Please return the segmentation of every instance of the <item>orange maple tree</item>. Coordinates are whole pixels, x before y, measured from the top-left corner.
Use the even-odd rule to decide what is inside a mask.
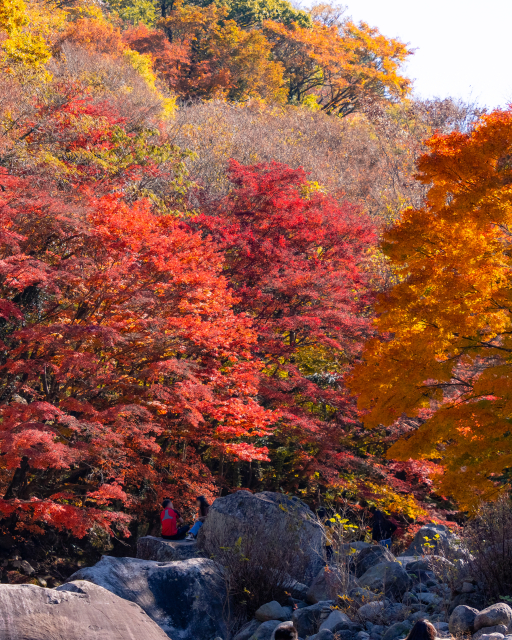
[[[419,179],[430,187],[424,208],[407,210],[397,224],[384,234],[383,249],[389,260],[396,284],[379,297],[377,326],[383,335],[368,342],[362,364],[354,370],[351,387],[359,396],[360,408],[368,412],[365,419],[367,426],[390,425],[404,414],[420,417],[424,422],[410,437],[397,441],[388,453],[389,457],[400,459],[423,458],[440,462],[445,470],[436,478],[443,495],[453,495],[463,507],[472,508],[479,500],[493,498],[510,483],[509,470],[512,466],[511,422],[512,418],[512,387],[510,374],[512,346],[511,228],[512,224],[512,110],[485,115],[470,132],[434,136],[427,142],[430,152],[419,160]]]

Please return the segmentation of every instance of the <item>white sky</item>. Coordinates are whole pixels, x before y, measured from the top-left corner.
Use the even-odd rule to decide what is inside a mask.
[[[407,66],[407,75],[414,80],[415,93],[423,97],[444,97],[451,96],[474,101],[480,106],[503,107],[512,100],[512,0],[341,0],[347,7],[346,15],[351,16],[357,21],[362,20],[379,29],[385,36],[398,38],[416,50]]]

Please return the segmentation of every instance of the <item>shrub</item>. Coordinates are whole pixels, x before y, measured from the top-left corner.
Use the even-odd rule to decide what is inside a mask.
[[[288,526],[277,535],[269,530],[265,522],[253,521],[249,526],[238,523],[229,524],[217,522],[201,531],[199,545],[204,553],[218,562],[224,568],[227,592],[230,606],[228,625],[235,630],[254,615],[255,611],[262,605],[273,600],[284,602],[296,582],[304,579],[308,562],[308,558],[301,547],[300,523],[298,518],[290,517]]]
[[[475,516],[465,526],[463,535],[464,545],[471,554],[471,558],[467,566],[466,571],[478,579],[482,584],[485,597],[489,600],[495,601],[512,596],[512,505],[509,497],[503,496],[495,502],[483,504],[478,510]]]

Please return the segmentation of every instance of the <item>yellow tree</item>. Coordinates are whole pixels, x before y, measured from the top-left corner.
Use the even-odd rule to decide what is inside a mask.
[[[411,82],[400,74],[400,67],[411,53],[407,46],[397,40],[387,38],[364,23],[357,25],[349,21],[330,25],[315,21],[312,27],[303,27],[296,23],[289,26],[267,20],[264,24],[264,32],[272,44],[272,53],[275,60],[283,63],[290,102],[303,103],[309,96],[315,98],[319,107],[328,113],[347,115],[356,110],[363,97],[388,99],[405,97]]]
[[[382,335],[368,343],[362,363],[353,372],[351,387],[359,396],[360,409],[367,411],[366,426],[390,425],[404,415],[427,418],[411,437],[397,441],[388,452],[389,457],[397,459],[425,458],[441,462],[445,472],[438,477],[438,487],[444,494],[454,496],[464,508],[471,509],[480,499],[493,499],[507,483],[512,460],[512,109],[484,116],[470,132],[434,136],[426,143],[431,151],[419,160],[419,180],[430,186],[424,208],[407,210],[398,224],[385,233],[382,245],[395,278],[395,285],[379,297],[377,326]]]
[[[4,36],[1,46],[3,53],[3,57],[9,63],[19,63],[33,67],[38,67],[50,60],[51,54],[44,37],[41,33],[43,21],[39,7],[28,7],[23,0],[3,0],[0,4],[0,35],[3,31]]]

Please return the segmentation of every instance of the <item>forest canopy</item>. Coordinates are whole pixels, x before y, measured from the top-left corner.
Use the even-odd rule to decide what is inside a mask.
[[[110,0],[102,5],[86,0],[6,0],[0,9],[0,508],[5,531],[33,535],[57,529],[81,539],[94,531],[127,536],[151,527],[161,498],[171,495],[179,509],[190,509],[197,494],[210,497],[242,488],[298,494],[313,505],[348,503],[356,511],[372,505],[396,516],[404,530],[426,519],[450,520],[457,511],[509,490],[508,346],[510,111],[485,114],[460,101],[415,99],[403,67],[412,49],[365,23],[355,23],[339,5],[319,4],[305,12],[284,0],[171,1],[167,0]]]

